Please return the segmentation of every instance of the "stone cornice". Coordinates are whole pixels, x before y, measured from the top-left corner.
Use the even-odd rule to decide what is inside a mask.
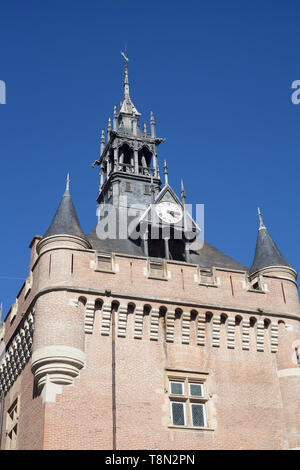
[[[79,294],[93,295],[101,297],[109,297],[115,299],[132,299],[147,303],[160,303],[160,304],[184,306],[194,309],[199,309],[214,310],[232,312],[238,314],[247,314],[266,317],[269,316],[283,318],[300,321],[300,315],[295,313],[290,313],[278,312],[270,310],[255,309],[210,303],[205,303],[186,300],[175,298],[170,298],[158,297],[147,295],[143,295],[127,294],[122,292],[107,290],[99,290],[91,288],[87,288],[78,286],[62,286],[50,286],[41,290],[34,296],[28,309],[32,308],[36,302],[38,298],[51,292],[60,291],[75,292]]]

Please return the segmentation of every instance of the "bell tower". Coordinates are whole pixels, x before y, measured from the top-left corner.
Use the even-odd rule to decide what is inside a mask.
[[[120,209],[124,203],[128,207],[134,204],[142,204],[146,207],[151,204],[152,191],[158,195],[161,185],[159,168],[157,158],[157,148],[165,139],[156,137],[155,120],[152,110],[150,116],[150,133],[145,122],[142,130],[139,126],[140,114],[132,102],[129,91],[128,60],[124,53],[125,62],[124,83],[124,97],[119,110],[114,105],[113,122],[109,117],[106,138],[104,130],[102,130],[99,159],[94,162],[93,166],[98,165],[100,169],[100,181],[99,194],[97,200],[101,211],[107,203]]]

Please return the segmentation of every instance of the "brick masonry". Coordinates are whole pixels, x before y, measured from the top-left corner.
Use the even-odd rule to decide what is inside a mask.
[[[20,291],[13,319],[10,312],[5,319],[3,340],[8,350],[29,314],[34,313],[32,364],[39,356],[40,376],[35,378],[36,368],[31,369],[31,360],[25,364],[6,393],[1,448],[5,448],[6,412],[18,395],[20,400],[18,449],[112,449],[113,437],[112,396],[112,305],[116,310],[115,358],[116,388],[116,449],[286,449],[300,447],[300,365],[295,362],[294,347],[300,340],[300,310],[297,286],[293,275],[276,267],[263,276],[265,292],[249,290],[245,272],[232,272],[216,268],[217,286],[201,285],[195,265],[171,261],[167,263],[168,280],[150,279],[147,274],[147,259],[115,254],[116,272],[99,272],[94,269],[95,253],[72,240],[60,240],[55,238],[37,254],[38,237],[31,244],[30,280]],[[167,383],[168,370],[205,374],[207,427],[203,429],[178,428],[171,426],[170,407]],[[39,389],[37,382],[41,377],[45,384]],[[83,367],[78,357],[84,357]],[[64,355],[64,346],[70,353]],[[55,393],[50,385],[55,384]]]

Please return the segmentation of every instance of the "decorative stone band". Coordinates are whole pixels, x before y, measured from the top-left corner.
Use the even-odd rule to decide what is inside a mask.
[[[174,342],[174,334],[175,316],[175,312],[173,311],[168,311],[166,315],[166,341],[169,342]]]
[[[198,315],[198,323],[197,340],[197,344],[203,346],[205,346],[205,342],[206,324],[206,314],[202,312],[201,311]]]
[[[284,369],[277,371],[277,376],[280,378],[289,377],[300,376],[300,367],[298,368],[292,368]]]
[[[262,320],[258,320],[257,323],[256,339],[257,343],[257,351],[264,351],[264,321]]]
[[[245,350],[249,350],[250,340],[250,322],[249,318],[246,318],[242,320],[242,349]]]
[[[212,326],[212,346],[217,347],[221,346],[220,345],[220,327],[221,321],[220,316],[215,316],[217,317],[213,317]]]
[[[126,337],[127,318],[127,314],[128,310],[127,305],[120,305],[118,311],[118,328],[117,333],[118,337]]]
[[[189,344],[190,338],[190,318],[191,316],[189,312],[183,312],[182,317],[182,343],[185,344]]]
[[[272,322],[271,325],[271,351],[272,353],[276,353],[278,350],[278,331],[279,331],[277,323]]]
[[[102,309],[101,329],[101,335],[108,336],[109,336],[110,332],[111,320],[111,303],[104,303]]]
[[[143,330],[143,307],[137,306],[135,310],[134,330],[134,338],[140,339],[142,338]]]
[[[153,308],[152,308],[151,312],[150,331],[150,340],[158,340],[159,319],[159,309]]]
[[[234,349],[235,345],[235,319],[233,318],[228,318],[227,323],[227,347],[230,349]]]
[[[91,334],[93,331],[94,322],[95,312],[95,301],[87,301],[85,309],[85,333]]]
[[[36,380],[39,389],[41,389],[45,384],[47,380],[54,384],[63,385],[72,384],[75,377],[77,377],[81,368],[85,365],[85,356],[84,352],[76,348],[68,346],[52,345],[54,346],[47,346],[39,349],[33,352],[31,368]]]
[[[11,387],[23,370],[31,355],[33,338],[34,321],[33,314],[30,313],[6,350],[2,350],[2,361],[0,357],[0,390],[7,392]]]

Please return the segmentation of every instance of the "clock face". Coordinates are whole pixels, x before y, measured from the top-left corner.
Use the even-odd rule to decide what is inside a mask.
[[[163,222],[170,224],[174,224],[180,222],[183,216],[182,208],[177,204],[173,202],[169,201],[163,201],[155,206],[155,209],[158,216]]]

